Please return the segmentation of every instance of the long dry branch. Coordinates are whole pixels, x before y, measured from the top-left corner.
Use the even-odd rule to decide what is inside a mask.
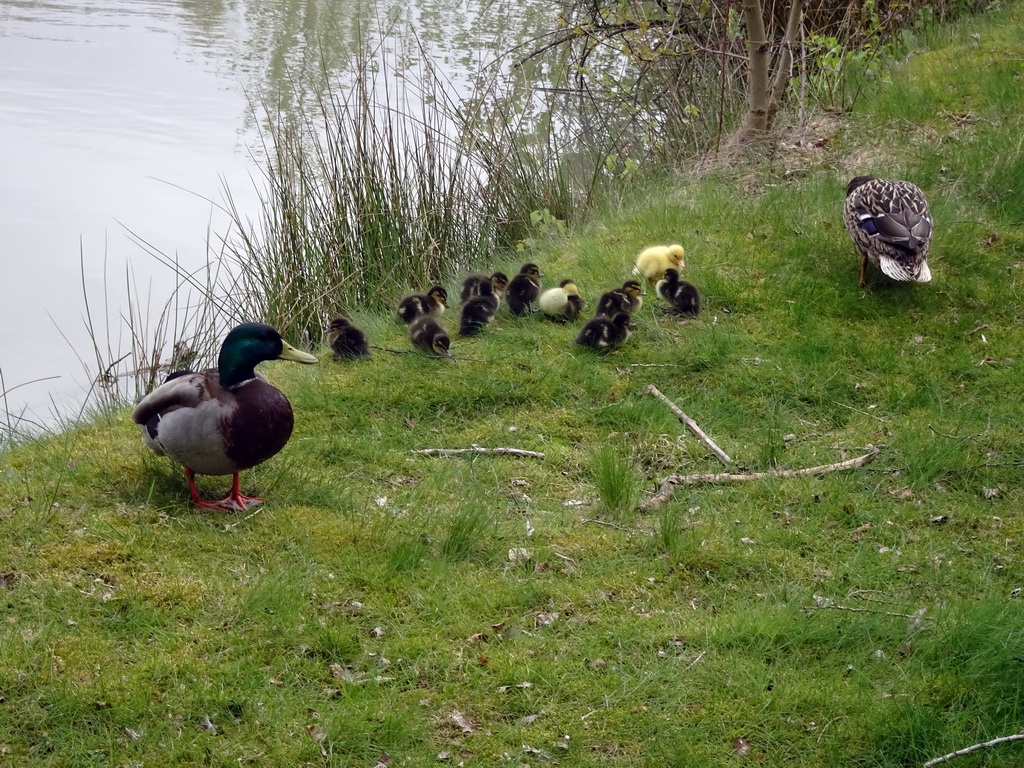
[[[989,741],[972,745],[931,760],[923,764],[923,768],[930,768],[943,762],[958,756],[965,755],[980,749],[990,747],[1001,743],[1013,741],[1024,740],[1024,733],[1020,733],[996,738]]]
[[[451,455],[465,453],[481,453],[504,454],[536,458],[545,458],[545,453],[520,449],[503,447],[491,448],[487,448],[474,444],[469,448],[453,449],[435,448],[419,449],[411,451],[413,453],[431,455]]]
[[[724,464],[728,465],[733,463],[732,459],[709,437],[703,431],[695,421],[686,414],[668,398],[653,385],[648,385],[646,391],[662,400],[674,412],[681,422],[709,448]]]
[[[746,482],[776,477],[791,477],[812,476],[861,467],[871,462],[877,457],[879,452],[877,448],[864,455],[838,463],[799,469],[777,470],[741,474],[721,473],[696,474],[688,475],[673,474],[663,480],[659,492],[654,496],[639,506],[640,511],[649,511],[659,508],[667,502],[674,492],[675,488],[681,485],[718,484]]]

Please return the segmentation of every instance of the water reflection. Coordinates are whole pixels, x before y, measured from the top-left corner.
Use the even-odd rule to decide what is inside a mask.
[[[360,45],[386,37],[384,47],[408,66],[418,66],[421,49],[440,67],[461,97],[469,93],[480,64],[545,22],[548,10],[539,3],[492,3],[485,0],[423,0],[419,2],[299,0],[0,0],[0,163],[7,181],[0,190],[3,279],[0,283],[0,367],[7,387],[57,375],[59,379],[17,389],[0,408],[18,413],[27,406],[33,419],[48,421],[52,401],[62,412],[79,402],[87,383],[85,364],[95,370],[91,342],[83,321],[87,292],[94,319],[108,317],[112,346],[124,345],[119,320],[128,283],[158,306],[176,282],[171,271],[158,264],[127,234],[129,230],[161,252],[197,267],[207,259],[206,235],[222,233],[228,220],[218,209],[225,184],[243,212],[259,204],[253,178],[258,179],[256,121],[263,118],[250,99],[295,109],[294,93],[312,94],[329,80],[342,81]]]

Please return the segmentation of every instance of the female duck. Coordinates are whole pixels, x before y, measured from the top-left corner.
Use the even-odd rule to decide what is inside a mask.
[[[845,226],[861,256],[859,286],[864,287],[865,281],[868,260],[890,278],[900,281],[929,282],[931,275],[927,260],[933,225],[927,201],[922,191],[911,182],[859,176],[852,179],[848,184],[843,212]]]
[[[217,368],[200,372],[178,371],[139,402],[132,414],[133,421],[141,426],[143,442],[158,455],[166,456],[184,465],[193,504],[202,508],[230,511],[244,510],[263,499],[243,495],[240,490],[240,472],[260,464],[278,453],[288,441],[295,422],[288,399],[253,369],[264,360],[281,359],[307,364],[318,362],[316,357],[300,351],[285,342],[276,330],[262,323],[246,323],[235,328],[227,335],[220,349]],[[194,475],[233,475],[232,489],[227,497],[219,501],[208,501],[199,497]]]

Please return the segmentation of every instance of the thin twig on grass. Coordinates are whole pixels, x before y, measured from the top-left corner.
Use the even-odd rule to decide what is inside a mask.
[[[917,613],[913,614],[865,608],[856,608],[847,606],[837,603],[830,598],[814,595],[814,606],[808,606],[805,610],[829,609],[853,612],[878,614],[917,620],[919,621],[924,618],[923,609]]]
[[[601,525],[617,529],[624,532],[647,535],[652,535],[650,532],[639,529],[631,528],[614,523],[590,518],[586,518],[579,521],[583,524],[589,523]]]
[[[1012,735],[999,737],[986,742],[978,743],[931,760],[923,764],[923,768],[929,768],[943,762],[962,755],[968,754],[977,750],[1007,742],[1024,740],[1024,732]]]
[[[990,326],[986,323],[987,324],[982,324],[976,327],[970,331],[964,334],[965,336],[969,336],[982,330],[986,329]]]
[[[667,404],[670,409],[674,412],[681,422],[709,448],[724,464],[728,465],[733,463],[732,459],[706,435],[696,422],[687,415],[653,385],[648,385],[645,391],[657,397]]]
[[[469,448],[454,449],[434,448],[412,450],[412,453],[431,455],[451,455],[465,453],[485,453],[504,454],[536,458],[545,458],[545,453],[520,449],[503,447],[493,448],[488,448],[474,444]]]
[[[659,492],[650,499],[640,505],[640,511],[650,511],[661,507],[670,499],[676,487],[681,485],[720,484],[752,481],[775,477],[789,477],[811,476],[860,467],[872,462],[879,453],[877,447],[869,453],[846,461],[803,469],[777,470],[741,474],[719,473],[685,475],[673,474],[663,480]]]

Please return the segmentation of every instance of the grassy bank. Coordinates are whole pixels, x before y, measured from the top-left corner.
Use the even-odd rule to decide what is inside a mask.
[[[685,180],[613,211],[572,237],[497,256],[494,266],[511,273],[527,258],[542,265],[548,285],[571,275],[589,301],[624,279],[640,246],[679,241],[688,249],[686,277],[702,289],[706,309],[690,324],[661,315],[649,296],[634,337],[614,356],[586,355],[571,344],[576,329],[506,314],[476,340],[454,342],[454,362],[377,351],[368,363],[316,366],[263,366],[296,407],[296,434],[281,455],[243,476],[243,489],[269,498],[259,514],[226,516],[192,510],[180,469],[147,453],[126,413],[15,449],[0,464],[0,587],[7,606],[0,636],[0,763],[46,766],[199,765],[373,766],[379,764],[718,766],[742,765],[907,766],[1020,729],[1024,688],[1019,607],[1024,401],[1020,370],[1024,78],[1023,12],[1017,7],[939,32],[878,78],[856,114],[815,120],[748,171]],[[930,196],[936,226],[930,285],[857,284],[858,261],[838,216],[846,181],[860,172],[912,179]],[[722,466],[645,387],[651,383],[676,402],[746,471],[817,466],[880,450],[868,467],[829,475],[677,489],[666,505],[646,514],[634,509],[671,473],[721,472]],[[354,313],[376,345],[407,350],[404,329],[388,316]],[[956,766],[1020,766],[1020,744],[1004,744],[955,759]],[[542,451],[544,458],[474,454],[435,456],[413,451],[475,445]],[[205,478],[210,496],[224,489],[224,478]]]

